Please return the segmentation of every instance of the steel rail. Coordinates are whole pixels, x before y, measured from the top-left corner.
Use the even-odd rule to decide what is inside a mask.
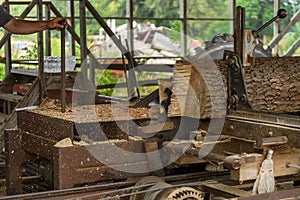
[[[108,190],[110,191],[96,194],[99,195],[104,195],[107,193],[109,194],[117,192],[121,193],[124,192],[128,192],[128,190],[136,189],[153,186],[156,183],[147,184],[136,186],[137,181],[125,181],[123,182],[111,183],[99,185],[86,186],[82,187],[71,188],[58,190],[55,190],[40,192],[24,194],[1,197],[0,196],[0,200],[15,200],[20,199],[24,200],[29,199],[33,200],[34,199],[50,199],[55,197],[59,197],[70,195],[80,195],[82,198],[82,194],[91,192],[95,192],[103,190]],[[162,177],[167,183],[183,181],[187,180],[191,181],[191,179],[197,179],[198,182],[200,178],[204,178],[228,175],[229,172],[222,173],[218,172],[194,172],[196,173],[181,174],[177,175],[173,175]],[[180,183],[185,185],[190,183]],[[115,190],[110,190],[112,188]]]

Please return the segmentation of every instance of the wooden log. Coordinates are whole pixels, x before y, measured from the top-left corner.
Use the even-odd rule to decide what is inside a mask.
[[[174,93],[172,97],[168,115],[171,117],[176,116],[187,116],[199,118],[211,118],[211,115],[223,111],[226,96],[222,96],[223,93],[228,94],[228,66],[227,61],[217,60],[213,61],[191,61],[192,63],[185,61],[177,61],[174,67],[174,78],[173,82]],[[300,57],[290,57],[288,58],[255,58],[252,62],[251,66],[244,67],[246,88],[248,92],[249,100],[254,110],[276,113],[291,113],[300,112]],[[217,67],[210,67],[214,64]],[[190,76],[186,75],[190,72]]]

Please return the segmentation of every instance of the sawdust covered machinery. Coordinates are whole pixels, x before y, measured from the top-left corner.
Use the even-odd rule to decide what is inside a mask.
[[[260,29],[254,31],[244,28],[244,8],[238,7],[236,14],[234,52],[225,51],[223,60],[209,60],[205,54],[179,61],[174,65],[174,76],[172,81],[161,80],[159,90],[137,102],[122,101],[115,104],[95,104],[94,100],[83,106],[80,100],[95,99],[94,92],[73,91],[73,105],[66,105],[64,112],[52,101],[46,101],[39,108],[26,108],[18,110],[18,128],[14,130],[7,130],[5,135],[7,159],[7,194],[18,194],[23,192],[22,167],[23,163],[34,163],[38,166],[42,177],[52,189],[64,189],[88,184],[135,179],[142,179],[135,184],[144,186],[128,192],[131,199],[205,199],[209,193],[227,194],[224,196],[237,197],[251,195],[253,188],[253,194],[271,192],[284,186],[292,188],[299,182],[300,150],[299,136],[300,88],[300,61],[299,57],[279,58],[251,58]],[[153,175],[164,177],[198,171],[220,172],[227,175],[225,180],[204,181],[191,184],[191,180],[187,180],[183,185],[171,187],[163,178],[153,177]],[[279,10],[278,15],[267,24],[286,15],[285,10]],[[159,103],[151,106],[148,104],[159,97]],[[206,177],[193,177],[197,180],[210,179]],[[225,184],[226,180],[230,185]]]

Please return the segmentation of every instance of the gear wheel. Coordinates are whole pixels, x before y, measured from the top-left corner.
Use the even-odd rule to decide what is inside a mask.
[[[165,191],[161,193],[159,200],[204,200],[204,195],[206,194],[202,192],[190,187],[180,187],[182,188],[178,188],[170,190],[165,190]]]

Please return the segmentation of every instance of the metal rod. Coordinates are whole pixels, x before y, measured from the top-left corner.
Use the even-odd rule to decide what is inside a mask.
[[[122,61],[123,66],[124,70],[124,73],[126,81],[127,85],[126,83],[127,89],[127,93],[129,98],[130,97],[130,93],[131,89],[130,91],[130,86],[127,74],[127,69],[128,71],[127,66],[125,62],[125,58],[123,53],[121,51]],[[119,36],[119,40],[121,43],[121,36]]]
[[[86,78],[87,80],[88,76],[87,72],[88,70],[87,51],[85,47],[87,46],[87,42],[86,40],[87,36],[86,29],[86,2],[89,2],[85,0],[81,0],[79,1],[80,17],[80,43],[81,49],[80,47],[81,53],[81,72],[85,80]]]
[[[129,69],[128,78],[130,82],[131,86],[131,89],[133,89],[135,85],[138,98],[140,98],[140,94],[138,82],[135,74],[135,65],[133,59],[132,55],[131,57],[131,52],[128,41],[126,38],[125,40],[128,52],[129,57],[128,62],[129,62],[128,64],[129,68],[127,69]],[[129,97],[133,97],[133,95],[134,91],[129,91],[131,92]]]
[[[272,48],[274,48],[285,35],[300,19],[300,10],[298,10],[296,14],[291,18],[289,22],[284,28],[277,36],[272,39],[272,40],[268,45]]]
[[[74,30],[73,26],[69,25],[67,28],[68,32],[72,35],[73,39],[80,45],[81,43],[80,42],[80,38]],[[85,48],[87,52],[87,53],[91,60],[95,61],[96,64],[97,62],[97,66],[100,66],[100,63],[98,61],[93,55],[90,51],[86,46],[83,46],[81,45],[81,48]],[[54,14],[58,17],[63,17],[63,15],[59,12],[55,6],[52,5],[54,4],[49,4],[51,5],[51,9]]]
[[[181,19],[180,23],[181,35],[181,56],[186,56],[187,52],[187,20],[187,0],[180,0],[180,15]]]
[[[236,9],[235,21],[234,30],[234,34],[235,38],[234,43],[234,53],[240,57],[241,58],[242,58],[243,48],[243,33],[245,21],[245,10],[243,7],[239,6]]]
[[[276,16],[274,17],[263,25],[257,29],[258,30],[253,31],[254,37],[257,38],[259,34],[259,32],[266,28],[268,26],[275,21],[280,18],[281,19],[285,18],[287,15],[287,14],[286,10],[282,9],[279,9]]]
[[[63,113],[65,112],[66,100],[65,83],[66,72],[65,71],[65,29],[61,29],[61,112]]]
[[[46,53],[45,51],[46,56],[51,56],[51,32],[50,30],[46,30],[45,32],[46,40]],[[45,16],[46,20],[50,20],[51,17],[50,6],[48,3],[45,7],[46,7]]]
[[[284,56],[284,57],[288,57],[292,56],[299,47],[300,45],[300,38],[298,38],[298,40],[293,43],[292,46],[289,46],[291,47],[287,50],[285,55]]]
[[[8,75],[10,72],[12,67],[12,63],[11,46],[11,38],[10,36],[7,40],[5,47],[5,61],[6,59],[5,68],[5,75]],[[5,0],[6,5],[5,6],[6,10],[9,12],[10,12],[10,8],[8,0]],[[9,32],[5,30],[5,33]]]
[[[300,166],[289,163],[288,163],[285,165],[289,168],[292,167],[293,168],[300,169]]]
[[[270,20],[256,30],[257,34],[258,33],[264,29],[279,18],[279,16],[276,16]]]
[[[95,9],[90,3],[89,1],[86,1],[86,6],[91,13],[97,21],[109,36],[115,44],[129,61],[131,56],[130,52],[122,45],[122,44],[113,32],[104,20],[98,13]]]
[[[43,99],[45,94],[44,74],[44,43],[43,38],[44,40],[43,33],[44,32],[38,32],[38,66],[39,64],[38,71],[38,76],[40,81],[40,85],[39,100],[41,103]],[[42,0],[39,0],[37,4],[38,13],[37,17],[40,22],[43,18],[43,13]]]

